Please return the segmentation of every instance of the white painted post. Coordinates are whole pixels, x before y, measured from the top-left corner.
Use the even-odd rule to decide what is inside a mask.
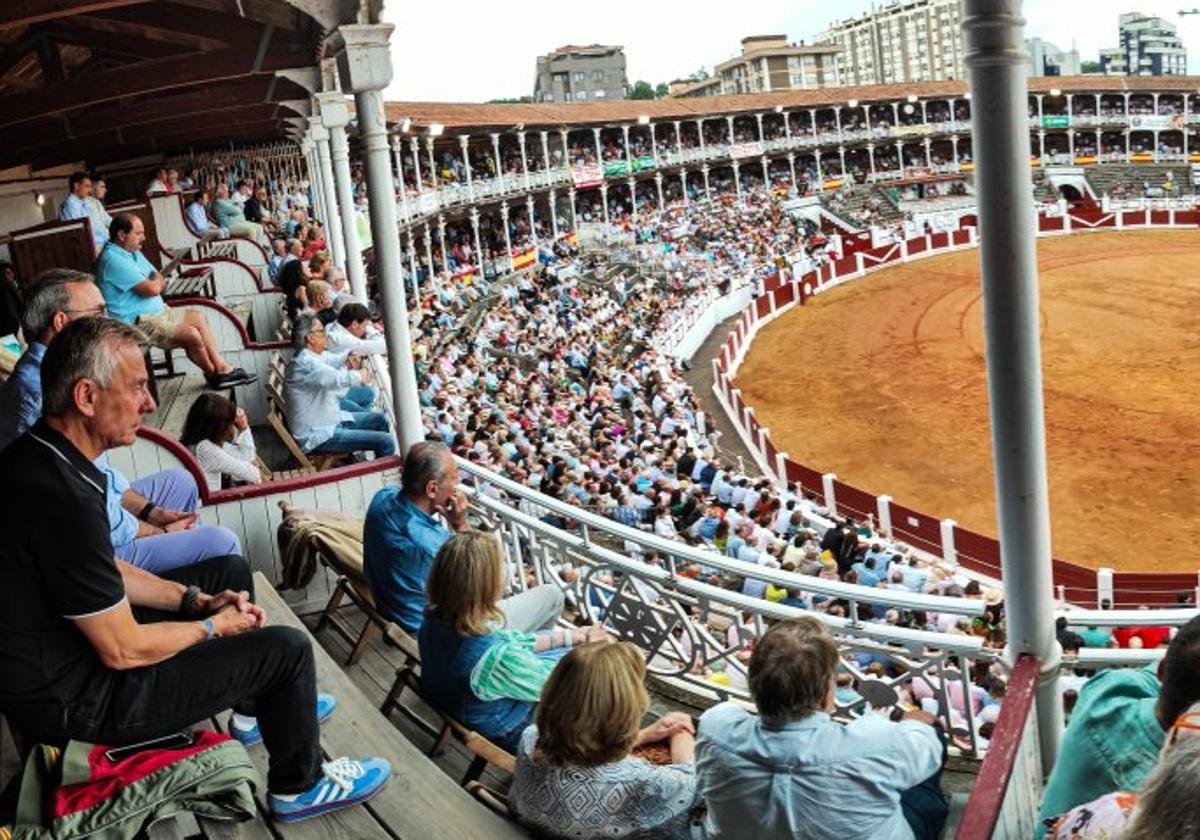
[[[834,482],[837,478],[836,473],[826,473],[821,476],[826,506],[831,515],[835,515],[837,511]]]
[[[900,239],[900,262],[908,262],[909,256],[907,241],[907,237]]]
[[[891,540],[892,537],[892,526],[890,506],[892,500],[890,496],[885,494],[877,496],[878,530]]]
[[[785,485],[788,480],[786,468],[786,464],[788,456],[786,452],[776,452],[776,469],[778,480]]]
[[[1096,607],[1099,608],[1104,600],[1108,600],[1110,604],[1114,604],[1114,570],[1106,567],[1100,567],[1097,571],[1097,596]]]
[[[745,406],[743,409],[741,418],[743,427],[748,434],[751,428],[750,419],[753,416],[754,410],[752,406]]]
[[[759,427],[759,434],[757,443],[764,459],[768,457],[768,450],[766,442],[769,436],[769,429],[765,427]]]
[[[940,532],[942,547],[943,561],[949,565],[957,565],[957,555],[954,534],[954,529],[957,523],[952,519],[945,519],[940,522]]]
[[[856,264],[856,274],[860,276],[865,275],[865,269],[864,258],[862,252],[856,252],[855,256]]]
[[[712,362],[714,385],[715,386],[719,385],[720,374],[719,363],[719,359],[713,358]]]
[[[1067,233],[1071,232],[1072,228],[1072,217],[1069,212],[1063,214],[1064,223],[1063,232]]]

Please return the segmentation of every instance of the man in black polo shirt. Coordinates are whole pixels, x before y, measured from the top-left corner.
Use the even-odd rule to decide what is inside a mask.
[[[313,655],[306,635],[288,627],[267,627],[264,612],[251,603],[249,569],[239,557],[215,558],[160,578],[113,558],[105,502],[105,478],[91,462],[108,448],[132,444],[142,415],[153,410],[137,330],[108,318],[83,318],[68,325],[48,348],[42,363],[43,418],[0,454],[0,645],[0,710],[18,732],[31,741],[60,744],[70,739],[120,746],[165,736],[232,707],[269,752],[269,802],[278,819],[298,819],[359,802],[378,791],[391,772],[384,761],[370,760],[321,763]]]

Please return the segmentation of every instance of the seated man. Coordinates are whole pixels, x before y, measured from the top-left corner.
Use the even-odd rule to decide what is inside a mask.
[[[791,838],[799,836],[936,840],[949,810],[940,789],[940,774],[945,755],[944,740],[932,716],[920,710],[908,711],[898,723],[877,715],[865,715],[843,726],[828,714],[835,708],[836,675],[840,659],[837,644],[824,625],[812,617],[783,620],[769,629],[753,648],[748,671],[749,688],[759,714],[727,701],[701,715],[696,750],[698,780],[708,805],[706,829],[709,837]]]
[[[381,614],[411,633],[419,631],[427,603],[426,581],[436,554],[452,533],[434,517],[439,513],[455,532],[467,530],[466,498],[458,488],[459,474],[455,460],[444,443],[426,441],[415,444],[405,456],[400,487],[385,487],[377,492],[370,505],[364,523],[363,549],[364,573]],[[527,633],[553,625],[563,610],[564,596],[560,588],[546,583],[499,601],[506,629]]]
[[[108,240],[108,231],[111,225],[112,219],[104,204],[107,192],[106,180],[102,177],[97,177],[93,179],[92,195],[85,199],[88,210],[94,237],[97,231],[102,231],[104,240]],[[103,243],[98,243],[98,249],[103,246]]]
[[[21,318],[21,327],[29,345],[18,361],[12,374],[0,389],[0,453],[37,421],[42,415],[41,363],[49,344],[66,325],[77,318],[105,314],[105,303],[91,275],[68,269],[50,269],[38,276],[26,292]]]
[[[194,234],[206,239],[223,238],[228,236],[228,232],[209,220],[208,209],[211,202],[211,194],[207,189],[199,190],[185,209],[189,226]]]
[[[210,387],[221,388],[253,382],[257,378],[227,363],[219,352],[207,320],[201,312],[167,307],[161,296],[165,283],[164,278],[140,252],[145,236],[142,220],[133,214],[118,214],[110,229],[110,240],[101,252],[97,265],[97,282],[106,302],[109,314],[127,324],[136,325],[153,345],[167,350],[181,346],[190,360],[201,368]]]
[[[327,332],[328,350],[334,353],[355,353],[361,355],[374,355],[387,353],[386,341],[373,326],[369,311],[365,305],[354,300],[342,306],[335,322],[329,325]]]
[[[70,739],[113,746],[130,745],[169,735],[232,707],[231,734],[247,745],[261,740],[268,750],[267,803],[277,820],[296,820],[367,800],[382,787],[391,773],[387,762],[379,759],[322,761],[318,724],[334,710],[334,697],[316,694],[314,662],[310,642],[302,632],[284,626],[267,627],[264,612],[252,603],[250,571],[241,557],[220,557],[160,578],[114,559],[109,541],[102,475],[91,463],[109,448],[131,445],[141,416],[152,409],[137,331],[113,319],[90,317],[69,324],[46,351],[42,371],[45,400],[43,418],[0,456],[0,527],[7,536],[0,543],[0,624],[5,640],[5,655],[0,658],[0,711],[27,742],[63,745]]]
[[[282,238],[277,237],[272,240],[272,254],[268,261],[268,272],[270,281],[274,284],[278,284],[280,270],[288,255],[286,248],[286,240]]]
[[[1100,672],[1083,684],[1062,741],[1059,756],[1047,782],[1038,824],[1107,793],[1139,790],[1154,767],[1166,735],[1178,717],[1200,698],[1200,616],[1181,627],[1155,668],[1114,668]]]
[[[99,227],[92,217],[88,200],[92,197],[93,189],[93,183],[90,177],[82,172],[74,172],[69,179],[69,188],[70,192],[60,207],[58,218],[63,221],[88,218],[95,247],[97,253],[102,249],[109,237],[108,229]]]
[[[324,272],[321,278],[331,287],[331,304],[336,314],[344,303],[353,298],[345,271],[334,265],[330,265]]]
[[[148,186],[146,192],[148,196],[172,192],[168,176],[168,170],[164,167],[159,167],[155,171],[151,181]]]
[[[293,435],[305,452],[349,453],[369,450],[378,457],[394,454],[395,444],[387,418],[382,412],[356,409],[342,404],[342,397],[357,387],[369,385],[374,377],[369,369],[354,370],[343,366],[348,357],[327,353],[325,326],[313,314],[302,314],[297,318],[292,335],[295,353],[287,368],[284,385],[288,417]]]
[[[263,229],[262,225],[247,221],[242,208],[231,199],[228,185],[221,183],[216,188],[216,194],[213,204],[213,214],[219,226],[229,231],[230,235],[245,237],[260,243],[265,242]]]

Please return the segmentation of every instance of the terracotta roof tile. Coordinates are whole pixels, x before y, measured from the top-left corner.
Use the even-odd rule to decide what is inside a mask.
[[[415,102],[390,102],[385,105],[388,123],[398,123],[408,118],[419,128],[436,122],[445,126],[447,134],[493,130],[506,131],[523,124],[527,130],[554,129],[564,126],[597,126],[635,123],[640,115],[646,114],[653,120],[693,119],[707,115],[768,112],[778,105],[788,109],[831,106],[855,99],[864,104],[895,101],[914,93],[922,99],[965,95],[967,83],[956,80],[911,84],[827,88],[823,89],[676,99],[504,104]],[[1056,88],[1066,92],[1120,93],[1128,92],[1200,92],[1200,77],[1163,77],[1081,76],[1077,77],[1039,77],[1028,80],[1030,93],[1046,93]]]

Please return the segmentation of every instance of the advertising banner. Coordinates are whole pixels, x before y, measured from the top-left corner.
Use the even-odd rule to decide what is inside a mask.
[[[1042,128],[1069,128],[1071,124],[1071,119],[1069,115],[1045,115],[1042,119]]]
[[[596,186],[603,182],[604,176],[604,172],[600,166],[593,165],[580,166],[572,167],[571,174],[574,186],[578,189]]]
[[[603,166],[603,174],[605,177],[617,175],[627,174],[628,168],[625,160],[617,160],[605,162]]]
[[[734,143],[729,146],[729,154],[731,158],[736,159],[761,156],[763,153],[762,148],[762,144],[756,141],[747,143]]]
[[[894,138],[900,138],[916,136],[925,134],[927,130],[927,126],[920,124],[911,125],[895,126],[890,128],[889,135]]]
[[[653,155],[646,155],[632,158],[632,171],[637,172],[653,168],[655,164]]]
[[[1185,119],[1184,115],[1176,113],[1163,115],[1134,115],[1129,118],[1131,130],[1183,130],[1185,126]]]

